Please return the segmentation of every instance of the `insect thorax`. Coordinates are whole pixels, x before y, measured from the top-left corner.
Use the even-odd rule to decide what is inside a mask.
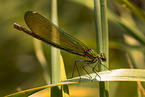
[[[95,50],[89,49],[85,51],[86,56],[92,60],[96,61],[95,60],[101,57],[100,56],[100,55],[95,53],[94,51]]]

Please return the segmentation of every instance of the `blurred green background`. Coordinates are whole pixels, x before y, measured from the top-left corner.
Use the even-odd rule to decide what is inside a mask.
[[[35,55],[33,47],[33,38],[13,28],[13,23],[17,23],[21,25],[26,28],[28,28],[24,21],[24,16],[25,12],[30,11],[35,11],[47,18],[50,19],[50,0],[0,0],[0,13],[1,11],[0,18],[0,59],[0,97],[2,97],[11,93],[21,90],[39,86],[46,85],[42,74],[42,70],[40,65]],[[94,49],[96,52],[96,36],[95,29],[94,14],[93,10],[83,4],[79,2],[75,2],[76,0],[58,0],[58,13],[59,25],[61,29],[70,34],[76,37],[86,44],[90,48]],[[116,25],[109,21],[109,27],[110,53],[110,59],[109,57],[110,65],[110,69],[126,68],[130,68],[127,61],[125,49],[121,46],[112,44],[115,42],[125,43],[125,40],[123,31],[119,29]],[[110,82],[110,97],[134,97],[137,93],[137,88],[136,82]],[[97,93],[96,94],[96,89],[95,82],[91,82],[89,83],[83,83],[74,85],[70,85],[70,97],[96,97]],[[61,52],[64,60],[67,76],[69,79],[72,73],[72,69],[74,65],[74,61],[84,59],[84,58],[62,51]],[[130,14],[125,8],[123,8],[113,0],[108,0],[108,6],[116,15],[120,15],[120,11]],[[145,34],[144,27],[144,23],[135,17],[131,15],[133,20],[136,24],[139,29]],[[43,43],[44,53],[49,64],[50,64],[50,47]],[[145,1],[141,0],[136,0],[135,4],[144,10],[145,7]],[[93,8],[93,0],[82,0],[82,1],[86,3]],[[141,59],[145,56],[140,56],[137,50],[135,54],[135,59]],[[144,61],[139,64],[136,68],[144,68]],[[80,67],[84,64],[80,64],[79,67],[82,75],[86,73]],[[126,41],[128,41],[135,42],[130,39]],[[78,76],[76,72],[74,76]],[[129,20],[126,22],[133,22]],[[90,68],[87,69],[91,72]],[[139,61],[141,60],[136,60]],[[45,96],[40,96],[43,97]]]

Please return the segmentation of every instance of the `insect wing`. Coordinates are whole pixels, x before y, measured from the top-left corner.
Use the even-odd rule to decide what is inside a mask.
[[[84,56],[84,51],[88,49],[86,45],[84,44],[79,40],[72,36],[68,34],[62,30],[57,26],[50,21],[45,18],[39,14],[35,12],[30,11],[26,12],[25,17],[25,21],[26,23],[33,33],[34,33],[41,38],[38,38],[45,42],[51,45],[52,46],[59,48],[72,53],[79,55]]]

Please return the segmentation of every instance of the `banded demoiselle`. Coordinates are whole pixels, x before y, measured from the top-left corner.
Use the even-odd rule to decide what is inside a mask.
[[[87,57],[91,60],[76,60],[75,63],[72,75],[72,78],[74,73],[75,67],[76,67],[78,74],[81,80],[81,74],[80,76],[79,70],[77,64],[77,62],[87,62],[86,64],[82,66],[82,67],[88,75],[92,78],[91,76],[85,68],[85,66],[89,66],[91,67],[93,72],[94,72],[100,77],[96,72],[96,70],[95,68],[100,61],[106,61],[106,58],[104,53],[98,54],[96,54],[93,50],[89,48],[82,42],[76,38],[70,35],[62,30],[57,26],[49,20],[42,16],[38,13],[33,11],[28,11],[27,13],[26,11],[24,18],[26,23],[30,29],[32,31],[30,31],[15,23],[14,22],[14,27],[19,30],[25,32],[27,34],[31,35],[31,36],[36,38],[51,46],[55,47],[68,52],[84,57]],[[96,62],[96,65],[92,66],[90,65],[94,63]]]

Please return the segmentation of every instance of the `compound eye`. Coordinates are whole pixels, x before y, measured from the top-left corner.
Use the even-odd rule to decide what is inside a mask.
[[[104,56],[106,54],[102,53],[101,52],[101,56]]]
[[[101,53],[101,57],[102,61],[106,61],[106,58],[104,53]]]
[[[106,58],[104,57],[100,58],[103,60],[101,61],[106,61]]]

